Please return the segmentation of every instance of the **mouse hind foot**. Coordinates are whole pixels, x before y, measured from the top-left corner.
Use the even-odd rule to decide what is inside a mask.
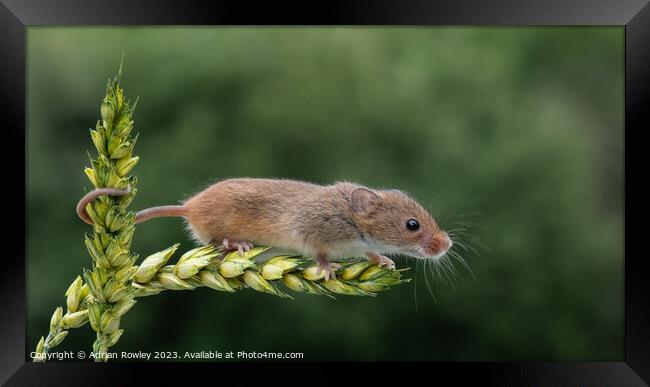
[[[228,239],[223,239],[222,246],[228,251],[238,251],[239,255],[243,256],[245,252],[247,252],[254,247],[252,243],[248,241],[241,241],[237,240],[233,241],[229,241]]]
[[[342,268],[341,264],[331,262],[324,256],[318,255],[316,259],[319,268],[317,273],[319,274],[324,271],[325,275],[324,279],[326,281],[330,279],[336,280],[335,270]]]

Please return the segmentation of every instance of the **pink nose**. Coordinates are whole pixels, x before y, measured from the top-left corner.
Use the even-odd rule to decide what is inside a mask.
[[[431,243],[431,247],[435,254],[443,253],[449,250],[452,246],[452,242],[448,235],[444,232],[440,232],[440,233],[435,235],[432,239]]]
[[[440,237],[439,248],[440,250],[445,252],[449,250],[452,246],[452,242],[448,235],[448,234],[443,232],[442,236]]]

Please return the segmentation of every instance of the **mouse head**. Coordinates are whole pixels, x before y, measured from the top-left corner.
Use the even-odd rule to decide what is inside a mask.
[[[362,187],[354,189],[351,193],[350,200],[353,217],[358,227],[376,244],[386,253],[401,253],[420,258],[435,258],[447,252],[453,243],[447,233],[440,229],[430,213],[417,202],[399,190],[372,190]]]

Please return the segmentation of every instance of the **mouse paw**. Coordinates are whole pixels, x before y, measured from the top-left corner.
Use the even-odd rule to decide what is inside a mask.
[[[228,251],[238,251],[239,255],[242,256],[244,255],[244,252],[247,252],[254,247],[252,243],[247,241],[229,241],[228,239],[224,239],[222,244],[224,248]]]
[[[319,274],[324,271],[325,275],[324,280],[327,281],[331,279],[336,280],[335,270],[343,268],[340,264],[331,262],[325,258],[318,257],[317,260],[318,266],[319,268],[317,272]]]
[[[376,253],[367,253],[367,255],[371,262],[378,264],[381,267],[385,267],[389,269],[394,270],[395,269],[395,265],[394,261],[387,257]]]

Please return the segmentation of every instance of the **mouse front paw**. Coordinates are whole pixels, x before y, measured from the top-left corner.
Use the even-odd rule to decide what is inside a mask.
[[[228,251],[238,251],[239,255],[242,256],[244,255],[244,252],[247,252],[254,247],[252,243],[247,241],[229,241],[228,239],[224,239],[222,244],[224,248]]]
[[[340,264],[330,262],[327,258],[321,257],[317,257],[317,262],[319,268],[317,272],[319,274],[323,272],[325,273],[324,280],[327,281],[331,279],[335,280],[336,278],[335,270],[343,268]]]
[[[392,270],[396,269],[394,261],[387,257],[376,253],[368,253],[365,255],[367,255],[371,262],[378,264],[381,267],[385,267]]]

